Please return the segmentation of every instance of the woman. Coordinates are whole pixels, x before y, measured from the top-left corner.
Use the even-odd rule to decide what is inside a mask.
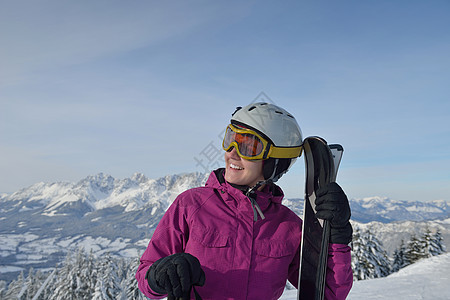
[[[136,276],[141,291],[149,298],[158,299],[163,297],[189,299],[278,299],[282,294],[287,280],[297,287],[299,264],[299,255],[302,221],[296,214],[281,204],[283,193],[280,187],[274,184],[290,167],[302,153],[302,137],[300,129],[294,117],[280,107],[265,103],[255,103],[236,110],[226,130],[223,145],[225,151],[225,169],[219,169],[212,172],[205,186],[188,190],[178,196],[158,225],[142,258]],[[318,191],[316,206],[321,218],[331,220],[331,234],[325,295],[327,299],[345,299],[352,285],[350,249],[347,244],[351,241],[352,229],[349,222],[350,212],[347,197],[337,184],[333,183]]]

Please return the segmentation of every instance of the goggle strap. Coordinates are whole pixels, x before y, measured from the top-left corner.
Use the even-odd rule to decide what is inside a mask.
[[[276,147],[272,145],[272,149],[270,155],[270,157],[277,158],[295,158],[300,156],[302,152],[302,146],[294,147]]]
[[[265,148],[263,156],[263,159],[267,159],[271,149],[273,146],[274,145],[269,142]]]

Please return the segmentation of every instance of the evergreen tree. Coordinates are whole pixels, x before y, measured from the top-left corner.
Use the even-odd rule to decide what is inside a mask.
[[[21,292],[24,286],[25,282],[23,271],[18,275],[18,276],[17,280],[13,280],[8,286],[8,289],[5,294],[4,299],[6,300],[15,299],[13,300],[21,299],[25,299],[22,297],[23,298],[18,298],[18,296]]]
[[[402,239],[400,247],[394,251],[393,258],[393,262],[391,271],[393,272],[397,272],[398,271],[409,264],[406,257],[406,248],[403,240]]]
[[[97,277],[97,283],[95,287],[94,295],[93,299],[108,299],[115,300],[121,293],[122,288],[120,279],[117,273],[118,269],[117,264],[108,252],[103,259],[101,259]]]
[[[39,283],[39,285],[35,287],[37,288],[36,292],[32,298],[34,300],[34,299],[39,300],[44,300],[49,299],[51,294],[53,291],[51,281],[54,276],[55,272],[56,274],[56,269],[55,269],[50,273],[44,274],[39,271],[36,272],[36,277]]]
[[[86,262],[83,276],[88,283],[88,287],[87,288],[89,291],[89,295],[91,295],[94,293],[97,279],[97,269],[96,264],[97,264],[96,260],[97,260],[93,253],[92,248],[88,256]]]
[[[425,253],[427,257],[431,257],[434,256],[439,255],[445,252],[445,245],[444,247],[442,236],[439,230],[437,230],[435,234],[432,234],[431,230],[427,227],[425,232],[422,238],[424,240],[426,249],[425,248]]]
[[[390,274],[390,262],[386,252],[383,248],[382,244],[370,231],[362,232],[357,230],[354,237],[352,245],[353,250],[352,261],[352,266],[354,273],[354,280],[360,280],[384,277]]]
[[[36,298],[35,298],[39,291],[41,287],[44,283],[46,279],[49,274],[44,274],[41,270],[37,270],[34,276],[34,281],[35,279],[34,285],[34,289],[32,297],[29,299],[43,300],[45,299],[43,295],[41,294]]]
[[[406,255],[406,259],[408,264],[410,264],[414,263],[423,258],[427,258],[426,249],[426,243],[424,240],[417,238],[415,234],[413,234],[410,239],[407,246]]]
[[[26,279],[25,280],[26,290],[24,294],[25,299],[30,300],[31,300],[39,287],[35,287],[37,286],[36,281],[33,275],[34,269],[31,267],[28,272],[28,275]]]
[[[94,291],[93,286],[96,285],[92,283],[94,279],[93,276],[95,275],[94,268],[92,260],[92,256],[87,257],[87,256],[83,248],[80,248],[77,253],[73,267],[72,271],[75,277],[76,285],[73,289],[77,299],[86,299],[90,297]]]
[[[75,291],[76,287],[76,277],[73,271],[73,261],[71,256],[69,252],[62,266],[57,273],[57,279],[55,283],[54,290],[53,294],[50,296],[50,300],[75,299],[76,299],[76,295]]]
[[[143,300],[147,299],[138,288],[138,284],[136,279],[135,276],[137,269],[139,265],[139,258],[132,260],[128,269],[128,273],[126,277],[125,284],[125,299],[128,299]]]
[[[432,246],[431,247],[433,237],[430,228],[427,226],[424,233],[421,238],[421,242],[423,243],[424,249],[424,255],[425,257],[429,257],[434,256],[430,253],[433,251],[430,251]]]
[[[42,293],[43,300],[44,299],[51,299],[51,298],[55,291],[55,287],[57,286],[57,282],[59,281],[58,276],[59,269],[57,268],[56,267],[52,273],[47,276],[49,277],[45,279],[48,280],[48,281]]]
[[[95,289],[94,287],[94,292],[92,296],[92,300],[100,300],[109,299],[104,286],[103,279],[102,277],[99,277],[96,282]]]
[[[6,281],[1,280],[0,283],[0,299],[4,299],[4,295],[5,295],[7,290],[7,286]]]
[[[364,255],[365,250],[364,246],[364,242],[362,239],[360,230],[358,228],[354,230],[352,241],[351,265],[353,272],[353,280],[361,280],[366,279],[365,272],[367,262]]]
[[[33,300],[41,286],[45,280],[45,277],[39,269],[35,273],[33,268],[31,267],[29,270],[28,276],[25,280],[24,287],[25,285],[26,289],[24,292],[23,297],[28,300]],[[38,300],[45,299],[41,296],[40,296],[36,298]]]

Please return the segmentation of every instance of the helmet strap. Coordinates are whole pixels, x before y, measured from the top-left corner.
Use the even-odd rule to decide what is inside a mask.
[[[292,159],[290,159],[268,158],[270,159],[264,160],[263,172],[265,180],[270,180],[274,182],[278,181],[287,171],[288,170],[290,165],[291,165]]]

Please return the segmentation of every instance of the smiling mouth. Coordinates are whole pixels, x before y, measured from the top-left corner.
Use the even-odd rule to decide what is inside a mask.
[[[243,170],[244,168],[238,166],[231,163],[230,164],[230,168],[234,169],[235,170]]]

